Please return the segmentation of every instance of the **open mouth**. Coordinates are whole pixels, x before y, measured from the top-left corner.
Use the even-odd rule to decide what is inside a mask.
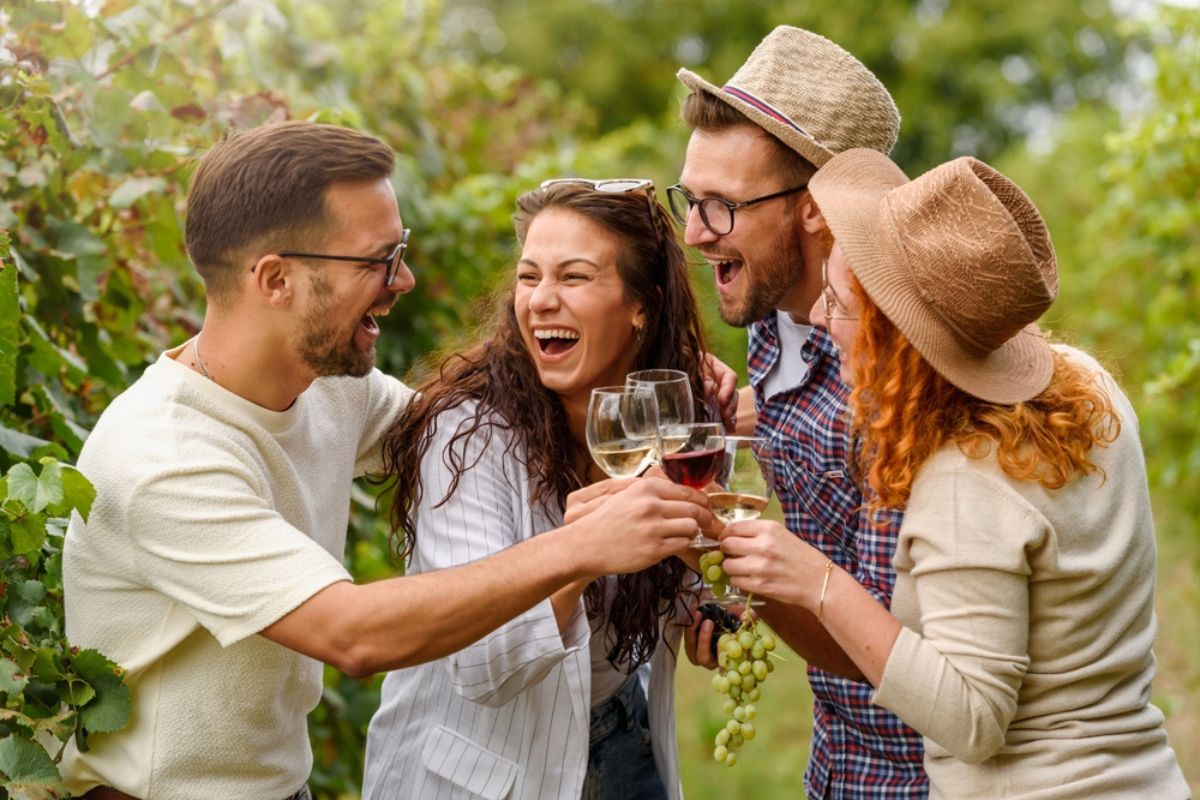
[[[544,354],[554,356],[564,354],[576,346],[580,337],[577,332],[567,329],[541,329],[533,331],[533,334],[540,350]]]
[[[377,335],[380,331],[377,318],[387,316],[390,312],[392,305],[392,301],[388,299],[386,300],[381,300],[375,305],[370,308],[362,317],[360,321],[360,325],[368,334]]]
[[[723,287],[732,284],[739,274],[743,265],[740,260],[714,261],[715,273],[718,285]]]

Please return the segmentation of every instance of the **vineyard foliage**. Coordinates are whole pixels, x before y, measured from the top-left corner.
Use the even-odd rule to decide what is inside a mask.
[[[846,0],[830,5],[706,0],[697,5],[644,0],[460,1],[171,0],[67,2],[7,0],[0,12],[0,558],[0,799],[62,797],[55,759],[66,739],[87,740],[124,725],[134,701],[120,667],[93,651],[75,649],[63,636],[60,550],[67,517],[90,509],[92,486],[71,466],[98,414],[164,350],[195,332],[204,316],[203,287],[187,258],[182,238],[187,184],[197,156],[227,130],[295,117],[351,125],[379,135],[398,152],[394,182],[404,222],[414,230],[409,259],[418,286],[386,320],[379,366],[402,376],[423,356],[461,341],[479,320],[485,296],[513,263],[511,215],[516,194],[556,174],[648,175],[662,188],[677,176],[687,135],[677,120],[676,68],[682,63],[722,81],[774,23],[791,22],[820,30],[861,55],[894,90],[905,120],[897,157],[911,174],[965,150],[996,160],[1027,186],[1050,220],[1065,274],[1057,326],[1112,355],[1140,409],[1156,489],[1177,520],[1200,516],[1200,297],[1200,33],[1194,11],[1167,10],[1150,24],[1120,24],[1107,3],[1048,0],[1016,15],[1009,4]],[[378,680],[354,681],[328,669],[324,699],[310,719],[316,762],[311,786],[321,798],[357,795],[366,723],[377,702]],[[395,574],[373,488],[355,488],[346,560],[359,580]],[[708,314],[714,350],[740,368],[744,339]],[[1143,106],[1122,105],[1120,98],[1143,93],[1125,68],[1132,63],[1158,65]],[[1025,136],[1050,119],[1059,121],[1053,148],[1026,149]],[[697,289],[711,307],[711,281],[698,270]]]

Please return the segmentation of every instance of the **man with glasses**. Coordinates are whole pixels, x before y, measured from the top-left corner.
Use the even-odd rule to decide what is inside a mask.
[[[122,732],[91,737],[89,753],[67,753],[64,772],[70,790],[93,800],[140,798],[304,798],[312,760],[305,719],[322,694],[322,661],[355,676],[417,664],[455,652],[574,581],[639,570],[686,548],[697,525],[713,526],[703,495],[661,480],[638,481],[614,495],[568,502],[568,525],[480,561],[442,572],[355,585],[341,562],[350,506],[351,478],[378,467],[381,437],[412,396],[408,388],[374,368],[378,320],[415,281],[404,259],[410,236],[401,221],[392,184],[393,152],[376,138],[334,126],[291,121],[232,135],[212,148],[197,167],[189,196],[186,243],[209,296],[202,332],[165,353],[103,413],[82,451],[78,467],[96,484],[97,499],[86,522],[76,515],[65,539],[64,568],[67,635],[75,646],[96,647],[125,667],[134,702],[131,722]]]
[[[692,92],[683,103],[683,118],[693,129],[680,182],[667,190],[673,212],[685,228],[685,242],[698,250],[714,271],[721,315],[728,324],[750,327],[748,364],[754,403],[740,402],[739,430],[770,437],[785,456],[776,485],[788,529],[819,548],[889,607],[894,579],[891,563],[901,517],[893,512],[874,522],[859,516],[864,501],[847,462],[846,388],[839,376],[839,356],[828,334],[809,325],[808,312],[823,289],[822,266],[833,243],[823,217],[806,189],[810,177],[836,153],[859,146],[889,152],[897,137],[900,116],[886,89],[860,61],[831,41],[798,28],[781,26],[765,38],[729,82],[717,87],[685,69],[677,75]],[[871,704],[872,689],[814,616],[799,608],[769,602],[762,611],[765,618],[806,661],[814,696],[813,739],[804,784],[809,798],[907,798],[927,796],[921,737],[892,714]],[[833,297],[827,296],[827,314],[843,314]],[[701,654],[710,624],[704,622],[699,633]]]

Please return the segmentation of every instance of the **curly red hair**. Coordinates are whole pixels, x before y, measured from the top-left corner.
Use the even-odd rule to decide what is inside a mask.
[[[955,443],[968,457],[981,458],[994,451],[1004,473],[1016,480],[1036,482],[1053,491],[1076,477],[1101,470],[1089,458],[1092,448],[1112,443],[1120,432],[1120,421],[1106,392],[1098,385],[1093,371],[1055,350],[1052,382],[1042,393],[1029,401],[1012,404],[989,403],[962,391],[940,375],[870,299],[857,280],[852,279],[852,289],[860,301],[862,311],[850,365],[852,434],[857,439],[856,466],[872,490],[871,509],[905,507],[915,478],[924,462],[947,443]]]

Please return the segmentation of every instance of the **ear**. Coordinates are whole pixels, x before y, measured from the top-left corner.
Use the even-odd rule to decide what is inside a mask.
[[[811,192],[807,192],[801,202],[797,204],[797,223],[802,230],[809,234],[818,234],[829,228]]]
[[[295,263],[274,254],[268,254],[260,258],[251,271],[251,280],[253,288],[253,294],[266,304],[280,307],[289,305],[295,297],[297,274]]]
[[[636,302],[632,305],[633,313],[631,321],[633,328],[645,330],[647,322],[647,316],[641,304]]]

